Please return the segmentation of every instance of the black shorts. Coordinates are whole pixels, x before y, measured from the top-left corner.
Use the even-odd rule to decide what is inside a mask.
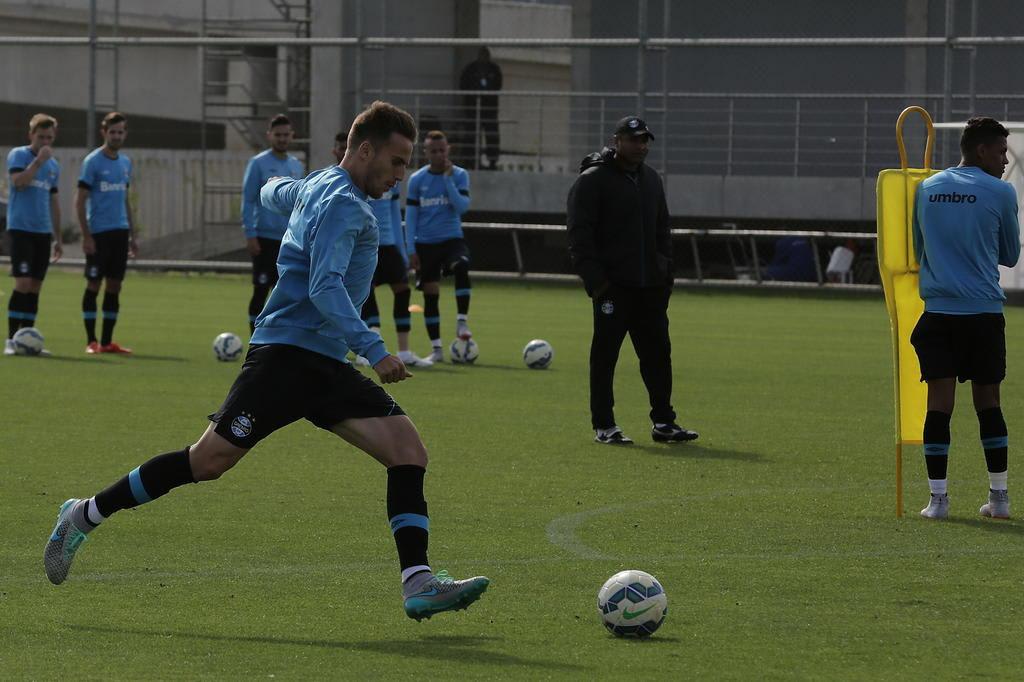
[[[1006,376],[1005,318],[1001,313],[956,315],[925,312],[919,320],[911,336],[920,364],[922,381],[956,377],[961,383],[969,380],[982,384],[999,384]]]
[[[119,281],[124,279],[127,265],[130,233],[128,229],[119,229],[93,234],[96,249],[92,255],[86,255],[85,278],[90,281],[97,281],[106,278]]]
[[[37,233],[20,230],[8,230],[11,244],[11,277],[27,277],[38,280],[44,280],[49,265],[52,236],[48,233]]]
[[[463,262],[468,269],[470,261],[470,252],[463,238],[456,238],[435,244],[417,244],[416,249],[420,262],[420,268],[417,274],[418,284],[440,281],[442,275],[446,276],[451,275],[456,266]]]
[[[384,284],[395,284],[407,282],[407,265],[400,250],[394,245],[381,245],[378,251],[378,259],[373,278],[373,286]]]
[[[305,418],[320,428],[328,429],[349,418],[364,418],[403,415],[404,411],[383,388],[357,370],[352,365],[300,347],[281,344],[266,344],[250,346],[242,368],[220,409],[208,418],[217,424],[215,432],[238,447],[249,449],[275,431],[301,418]]]
[[[253,271],[252,281],[254,285],[274,287],[278,280],[277,261],[282,241],[261,237],[257,237],[260,247],[260,253],[252,257]]]

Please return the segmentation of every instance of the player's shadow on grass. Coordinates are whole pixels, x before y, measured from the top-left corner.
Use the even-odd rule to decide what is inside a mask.
[[[631,446],[620,446],[625,453],[632,449],[676,459],[715,460],[726,460],[764,463],[771,462],[760,453],[725,449],[718,449],[690,443],[657,444],[653,443],[647,444],[636,443]]]
[[[947,522],[983,529],[990,532],[1007,535],[1024,535],[1024,525],[1018,523],[1013,521],[1001,520],[991,520],[979,518],[964,518],[951,516],[947,518]]]
[[[284,645],[373,652],[440,660],[451,662],[461,660],[473,663],[508,666],[521,666],[577,672],[585,670],[582,666],[551,660],[527,658],[500,652],[485,650],[478,647],[501,641],[500,637],[447,635],[427,635],[417,639],[400,639],[381,641],[353,641],[262,636],[229,635],[171,630],[150,630],[146,629],[69,624],[67,628],[82,632],[129,635],[160,638],[175,637],[215,642]]]

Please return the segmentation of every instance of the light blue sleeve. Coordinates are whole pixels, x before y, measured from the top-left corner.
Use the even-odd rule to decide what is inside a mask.
[[[1008,267],[1013,267],[1017,262],[1021,252],[1018,206],[1016,192],[1012,185],[1007,184],[1002,197],[1000,219],[999,264]]]
[[[916,189],[914,203],[912,226],[913,247],[915,258],[920,264],[923,253],[924,245],[923,234],[919,219],[921,190],[920,183]]]
[[[91,188],[94,186],[95,180],[95,156],[90,155],[86,157],[81,167],[78,182],[86,184]]]
[[[390,202],[391,206],[391,226],[394,237],[395,243],[404,260],[408,262],[407,252],[406,246],[400,205],[399,192],[397,188],[393,189],[394,195]]]
[[[296,179],[300,179],[304,177],[305,174],[303,165],[301,161],[293,157],[292,160],[292,177]]]
[[[266,183],[259,191],[259,200],[262,207],[282,215],[290,216],[295,206],[300,191],[304,185],[303,181],[290,178],[277,178]]]
[[[418,217],[418,206],[414,204],[409,204],[410,200],[418,201],[418,176],[414,175],[410,180],[407,190],[406,201],[405,227],[406,243],[406,254],[415,254],[415,240]]]
[[[9,152],[7,162],[8,173],[24,170],[32,161],[30,152],[23,148],[14,148]]]
[[[241,210],[243,230],[246,238],[255,238],[257,234],[257,229],[258,216],[261,200],[260,173],[255,157],[248,162],[243,180],[242,193],[242,205]]]
[[[309,288],[309,298],[331,326],[339,330],[349,347],[355,352],[369,360],[372,367],[389,354],[379,334],[369,330],[350,298],[344,283],[357,235],[363,225],[356,214],[358,208],[345,201],[335,201],[323,214],[313,239],[311,254]]]
[[[462,216],[468,209],[470,204],[469,189],[469,178],[468,173],[463,170],[461,173],[453,173],[453,175],[445,177],[445,182],[446,192],[450,203],[457,215]]]

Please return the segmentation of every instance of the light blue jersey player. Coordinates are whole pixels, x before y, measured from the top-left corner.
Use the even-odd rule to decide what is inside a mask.
[[[412,267],[417,270],[419,288],[423,291],[425,322],[432,349],[429,359],[433,362],[443,361],[439,304],[439,283],[442,276],[454,275],[457,310],[456,336],[467,341],[472,335],[467,324],[472,284],[469,275],[470,253],[463,237],[462,218],[470,206],[469,176],[466,170],[452,164],[448,157],[449,147],[445,133],[431,130],[425,137],[424,151],[429,163],[411,175],[408,185],[406,203],[406,243]]]
[[[127,118],[119,112],[110,112],[101,123],[101,134],[105,143],[86,157],[81,167],[75,201],[76,213],[82,236],[83,250],[86,256],[85,275],[87,282],[82,304],[82,313],[87,339],[86,354],[106,353],[131,354],[132,350],[113,341],[113,331],[119,316],[122,285],[126,272],[128,258],[136,255],[137,251],[129,192],[132,180],[132,162],[121,150],[127,136]],[[101,283],[105,286],[102,307],[103,324],[100,339],[96,335],[97,300]]]
[[[242,190],[242,225],[248,251],[252,259],[253,269],[252,279],[253,289],[248,312],[251,331],[269,293],[278,280],[277,260],[282,238],[287,227],[287,218],[264,207],[260,201],[260,190],[271,177],[301,178],[305,174],[303,164],[294,156],[287,153],[294,136],[294,130],[289,118],[282,113],[270,119],[266,133],[270,148],[252,157],[248,163],[245,173]]]
[[[927,381],[927,406],[922,439],[930,491],[929,505],[920,512],[925,518],[943,519],[948,517],[947,466],[951,441],[950,426],[957,382],[972,382],[972,394],[988,471],[990,498],[978,511],[984,517],[1009,519],[1010,507],[1007,489],[1008,434],[1000,403],[1000,386],[1006,375],[1006,340],[999,266],[1013,267],[1018,261],[1021,250],[1017,197],[1013,186],[1001,180],[1007,163],[1007,129],[993,118],[978,117],[968,120],[961,137],[962,163],[925,179],[917,188],[912,227],[915,253],[920,263],[920,295],[926,307],[911,336],[920,365],[922,381]]]
[[[57,120],[46,114],[35,114],[29,124],[29,145],[12,149],[7,159],[10,188],[7,210],[7,224],[11,245],[11,274],[15,281],[8,306],[9,333],[4,346],[4,355],[15,355],[17,351],[12,337],[21,328],[35,326],[38,311],[40,291],[51,259],[51,241],[53,262],[58,261],[63,253],[61,231],[61,214],[57,196],[60,168],[53,156],[52,146],[56,138]],[[41,355],[50,355],[44,349]]]
[[[377,221],[379,240],[377,264],[366,301],[362,304],[361,317],[368,327],[380,333],[381,321],[375,290],[378,285],[388,284],[393,293],[393,317],[397,333],[398,355],[407,366],[424,368],[433,365],[431,361],[419,357],[409,349],[409,336],[411,325],[409,307],[411,292],[408,281],[408,261],[405,251],[405,242],[400,205],[400,190],[397,184],[378,199],[370,199],[369,204]],[[332,152],[339,163],[343,159],[347,148],[347,133],[340,132],[336,135]],[[358,365],[369,365],[368,359],[357,354],[355,360]]]
[[[485,576],[455,581],[442,571],[435,575],[428,562],[429,517],[423,491],[427,452],[412,422],[385,389],[353,367],[344,357],[350,348],[370,359],[382,383],[396,383],[410,376],[401,360],[387,351],[380,337],[362,322],[358,310],[368,291],[376,262],[378,231],[367,198],[377,198],[403,179],[417,133],[411,115],[391,105],[377,101],[352,124],[351,146],[340,165],[314,172],[304,180],[275,179],[261,189],[262,206],[290,217],[279,260],[281,277],[259,318],[246,360],[220,409],[210,416],[211,424],[195,445],[153,457],[91,498],[66,500],[43,552],[46,576],[55,586],[65,582],[75,554],[90,532],[116,512],[148,503],[181,486],[219,478],[267,435],[302,418],[338,436],[375,458],[387,468],[387,521],[397,547],[405,614],[416,620],[467,607],[482,595],[490,582]],[[295,510],[301,513],[301,500],[295,501]]]

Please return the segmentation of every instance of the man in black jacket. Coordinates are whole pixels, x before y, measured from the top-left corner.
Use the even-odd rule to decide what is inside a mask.
[[[500,153],[500,136],[498,120],[498,97],[496,93],[502,89],[503,78],[501,69],[495,62],[491,61],[489,48],[481,46],[479,50],[477,60],[468,64],[461,73],[459,87],[462,91],[480,91],[495,94],[463,95],[463,125],[466,132],[463,141],[467,148],[461,151],[463,156],[473,154],[472,159],[468,163],[469,168],[476,169],[479,161],[480,149],[476,146],[484,141],[476,139],[477,134],[486,139],[483,150],[488,160],[488,168],[495,171]],[[473,140],[477,140],[471,145],[467,144]]]
[[[608,148],[583,158],[579,176],[569,192],[567,205],[570,258],[593,302],[594,328],[590,358],[590,403],[596,442],[608,444],[633,443],[614,422],[613,376],[621,345],[627,331],[640,361],[640,372],[650,397],[653,440],[660,442],[682,442],[696,439],[698,434],[675,424],[676,416],[671,404],[672,372],[667,310],[673,280],[672,249],[665,195],[660,177],[654,169],[644,163],[653,136],[642,119],[632,115],[619,121],[614,136],[614,149]]]

